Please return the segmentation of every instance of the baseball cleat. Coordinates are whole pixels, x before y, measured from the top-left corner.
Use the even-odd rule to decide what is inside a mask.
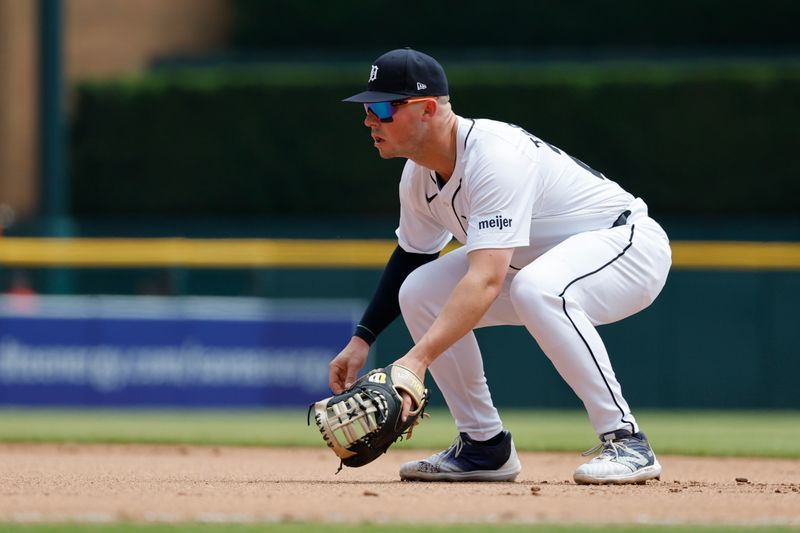
[[[402,465],[400,469],[401,480],[412,481],[513,481],[522,470],[511,435],[508,431],[503,431],[502,441],[495,445],[486,445],[475,442],[465,433],[460,433],[448,449],[433,455],[423,460],[409,462]]]
[[[603,435],[599,445],[583,455],[587,455],[602,447],[600,455],[577,468],[574,475],[574,480],[579,484],[642,484],[651,479],[660,479],[661,467],[645,435],[641,432],[633,434],[625,429]]]

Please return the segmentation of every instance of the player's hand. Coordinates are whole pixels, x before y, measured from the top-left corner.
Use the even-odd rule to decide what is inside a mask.
[[[393,363],[404,367],[410,370],[424,383],[425,375],[427,367],[416,359],[406,355]],[[403,399],[403,405],[401,415],[401,421],[404,422],[407,420],[409,412],[414,408],[412,398],[406,393],[400,390],[400,393]]]
[[[329,386],[334,394],[339,394],[353,385],[357,379],[358,372],[364,365],[368,357],[370,346],[362,339],[358,337],[352,337],[347,346],[333,359],[329,365]]]
[[[402,410],[401,415],[401,421],[404,422],[407,420],[409,412],[413,409],[413,402],[409,394],[404,391],[400,391],[400,394],[403,400]]]

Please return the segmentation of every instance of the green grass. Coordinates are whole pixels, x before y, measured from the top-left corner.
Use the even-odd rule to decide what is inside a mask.
[[[712,456],[743,456],[800,458],[800,411],[641,411],[636,413],[638,423],[653,443],[658,453],[671,454]],[[521,448],[528,450],[559,450],[568,451],[587,448],[594,444],[594,433],[584,412],[536,412],[512,411],[503,415],[506,425],[514,433],[515,443],[519,442]]]
[[[289,410],[217,411],[133,410],[68,410],[0,409],[0,442],[158,443],[176,443],[210,445],[279,446],[323,446],[315,426],[307,427],[305,411]],[[660,454],[800,458],[800,411],[642,411],[637,413],[638,420]],[[517,449],[529,451],[581,451],[593,446],[596,440],[585,413],[581,411],[503,410],[504,423],[513,432]],[[456,435],[452,419],[445,410],[432,410],[432,416],[417,428],[411,441],[399,443],[398,447],[421,448],[442,448]]]
[[[589,532],[594,533],[618,532],[629,533],[686,533],[690,532],[709,533],[733,532],[740,533],[799,531],[798,527],[766,526],[750,527],[726,526],[587,526],[517,525],[382,525],[360,524],[355,525],[339,524],[332,525],[306,524],[220,525],[210,524],[148,525],[121,524],[109,525],[66,524],[40,525],[8,525],[0,524],[0,532],[29,533],[75,533],[82,532],[99,533],[103,532],[124,533],[254,533],[258,532],[291,533],[317,533],[322,530],[326,533],[419,533],[427,532],[440,533],[480,533],[488,531],[492,533],[520,533],[525,532],[544,533],[548,532],[563,533]]]

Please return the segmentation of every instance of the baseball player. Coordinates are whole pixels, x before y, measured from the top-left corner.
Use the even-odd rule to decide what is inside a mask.
[[[461,118],[451,110],[447,78],[440,64],[430,56],[407,48],[387,52],[371,65],[367,90],[344,100],[363,104],[375,149],[382,158],[407,157],[399,187],[401,207],[397,247],[387,265],[375,293],[350,342],[330,364],[330,386],[336,394],[353,384],[375,338],[401,312],[416,345],[395,363],[412,370],[423,380],[428,369],[445,398],[460,433],[448,450],[402,465],[399,476],[405,480],[493,481],[514,479],[522,469],[510,434],[504,428],[490,394],[473,329],[498,325],[524,325],[583,404],[600,439],[598,456],[577,468],[573,478],[579,483],[638,483],[660,477],[661,467],[625,399],[596,326],[621,320],[649,306],[663,288],[672,260],[667,234],[649,215],[646,204],[585,163],[518,126],[493,120]],[[439,258],[439,253],[453,237],[464,246]]]

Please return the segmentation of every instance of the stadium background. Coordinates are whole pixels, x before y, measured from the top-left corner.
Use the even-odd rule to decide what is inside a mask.
[[[401,7],[345,3],[231,1],[105,2],[89,0],[22,2],[2,0],[0,66],[0,208],[2,223],[0,286],[8,293],[64,297],[54,303],[92,307],[96,295],[120,295],[123,307],[204,297],[275,303],[307,308],[301,322],[309,325],[279,341],[284,348],[320,332],[319,299],[341,306],[338,321],[351,321],[378,281],[381,258],[388,257],[397,215],[396,188],[402,161],[381,161],[372,151],[358,109],[337,102],[364,86],[368,63],[386,49],[409,45],[437,56],[449,72],[454,108],[461,115],[513,121],[582,159],[646,200],[675,243],[675,267],[661,297],[650,309],[624,322],[601,328],[631,404],[659,408],[800,408],[795,377],[800,369],[796,303],[800,297],[800,217],[796,123],[800,117],[797,2],[771,0],[755,16],[749,3],[706,0],[656,5],[621,0],[612,10],[598,2],[441,2],[434,5],[411,1]],[[509,327],[479,332],[498,405],[521,407],[578,407],[578,403],[525,332]],[[164,397],[145,387],[131,400],[52,384],[45,403],[191,403],[176,385]],[[411,345],[402,321],[395,322],[376,346],[374,364],[387,364]],[[6,373],[4,404],[32,403],[39,383],[10,384]],[[7,299],[1,335],[17,334],[20,314]],[[335,260],[331,246],[348,242],[351,263]],[[185,247],[158,255],[163,239],[179,238]],[[230,247],[249,242],[257,251],[236,260]],[[199,403],[225,391],[211,387],[194,391]],[[123,334],[111,333],[93,343],[131,343]],[[187,318],[166,311],[159,315],[165,328]],[[218,343],[235,343],[242,331],[225,329]],[[277,405],[272,394],[248,400],[255,405]],[[292,243],[300,248],[284,262],[277,259]],[[75,252],[52,246],[46,237],[59,239]],[[348,338],[337,328],[327,346]],[[36,328],[38,344],[54,332]],[[94,241],[101,251],[80,248]]]

